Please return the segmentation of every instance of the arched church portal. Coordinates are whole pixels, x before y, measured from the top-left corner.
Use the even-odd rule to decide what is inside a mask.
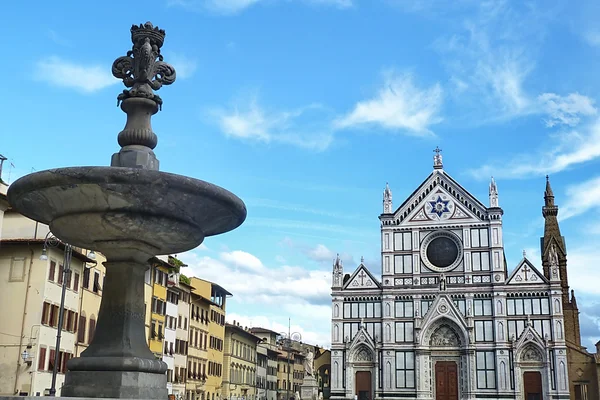
[[[468,339],[463,332],[455,322],[446,318],[441,318],[430,325],[423,337],[423,343],[431,352],[419,355],[419,364],[423,366],[422,372],[428,379],[419,380],[419,389],[429,391],[432,399],[439,400],[456,400],[464,397],[468,391],[469,362],[467,352],[464,351],[468,343]]]
[[[374,382],[375,376],[375,355],[371,349],[364,345],[359,345],[352,354],[352,364],[354,376],[354,386],[356,398],[359,400],[374,400],[374,390],[375,386]]]
[[[535,343],[530,342],[524,345],[518,354],[518,363],[515,369],[516,374],[522,377],[521,384],[522,391],[526,399],[539,400],[543,400],[548,398],[548,394],[544,388],[546,383],[545,374],[545,351]]]

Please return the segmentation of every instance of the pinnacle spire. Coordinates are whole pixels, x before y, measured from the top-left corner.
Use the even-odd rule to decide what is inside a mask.
[[[392,213],[392,193],[388,183],[387,181],[386,184],[383,195],[383,213],[385,214]]]
[[[546,175],[546,186],[544,196],[545,202],[545,206],[548,207],[553,207],[554,205],[554,196],[549,179],[549,175]]]
[[[498,192],[497,185],[492,175],[491,180],[489,186],[489,199],[490,207],[499,207],[498,202]]]

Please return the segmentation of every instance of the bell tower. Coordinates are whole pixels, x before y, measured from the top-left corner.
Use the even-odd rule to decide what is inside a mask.
[[[555,197],[548,176],[546,176],[546,185],[544,195],[544,205],[542,209],[542,214],[545,220],[544,231],[544,235],[541,239],[541,248],[543,271],[544,275],[548,280],[553,281],[559,280],[562,293],[562,304],[564,317],[565,331],[565,340],[580,347],[581,340],[580,335],[579,313],[575,296],[573,290],[570,297],[567,269],[567,258],[566,247],[564,238],[561,234],[557,218],[558,212],[558,207],[555,203]]]

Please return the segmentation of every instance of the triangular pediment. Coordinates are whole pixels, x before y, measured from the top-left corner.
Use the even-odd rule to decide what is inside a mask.
[[[520,353],[532,344],[540,350],[546,349],[546,344],[544,339],[540,335],[534,328],[528,319],[527,325],[526,325],[524,330],[520,334],[518,338],[511,338],[514,342],[513,347]]]
[[[524,285],[547,284],[548,281],[527,258],[523,258],[515,269],[510,276],[506,282],[507,285]]]
[[[420,325],[420,342],[427,345],[432,335],[441,324],[445,321],[449,321],[457,326],[456,327],[461,331],[456,333],[460,336],[459,341],[466,345],[465,341],[469,341],[468,326],[465,318],[455,305],[451,297],[442,292],[433,302],[424,316]]]
[[[445,172],[441,170],[435,170],[407,199],[394,213],[393,220],[398,221],[398,225],[418,225],[437,224],[441,222],[460,223],[476,223],[485,220],[487,213],[486,207]]]
[[[355,290],[376,289],[381,289],[381,285],[373,275],[369,271],[363,263],[361,263],[345,284],[343,288],[345,290]]]
[[[361,326],[358,332],[350,343],[349,348],[351,349],[355,349],[361,346],[366,345],[370,350],[375,350],[376,346],[374,340],[369,334],[363,322],[361,322]]]

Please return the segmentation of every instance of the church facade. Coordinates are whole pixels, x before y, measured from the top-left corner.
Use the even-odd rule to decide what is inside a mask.
[[[564,399],[597,400],[596,361],[580,345],[577,303],[568,288],[565,241],[560,233],[552,190],[547,180],[543,210],[545,229],[541,244],[541,272],[525,256],[509,273],[504,256],[502,217],[504,211],[499,207],[497,186],[493,179],[489,186],[489,202],[487,206],[470,194],[443,169],[441,153],[434,156],[434,170],[406,201],[394,210],[389,185],[384,192],[381,220],[381,276],[376,278],[362,262],[351,274],[345,274],[340,257],[334,261],[332,282],[331,398],[366,400],[394,398],[444,400],[473,399],[516,399],[539,400]],[[569,358],[573,351],[581,351],[585,372],[593,378],[578,382],[572,371]]]

